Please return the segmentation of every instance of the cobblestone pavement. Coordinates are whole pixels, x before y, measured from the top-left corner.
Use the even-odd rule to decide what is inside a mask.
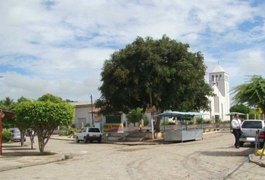
[[[1,156],[0,161],[1,167],[8,162],[20,162],[20,168],[7,170],[0,172],[0,179],[81,179],[160,179],[264,179],[265,169],[254,163],[249,163],[249,155],[254,151],[253,147],[245,147],[238,149],[233,148],[233,137],[231,133],[218,133],[205,135],[203,141],[194,141],[182,143],[158,144],[149,145],[142,143],[141,145],[132,143],[127,145],[117,144],[103,144],[91,143],[85,144],[81,143],[77,144],[73,141],[68,141],[50,140],[47,146],[47,151],[57,152],[46,156],[29,155],[21,156]],[[31,162],[39,158],[39,162],[45,162],[45,158],[53,158],[57,159],[51,163],[26,167],[23,167],[26,161]],[[60,158],[65,158],[65,155],[71,158],[62,162]],[[260,158],[253,156],[252,159],[255,162]]]

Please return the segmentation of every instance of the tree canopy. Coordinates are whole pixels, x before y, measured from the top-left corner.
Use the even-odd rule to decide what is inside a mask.
[[[250,113],[251,109],[247,106],[243,104],[235,104],[237,105],[233,105],[230,109],[230,112],[238,112],[246,114]]]
[[[102,84],[99,89],[102,95],[101,99],[111,106],[113,110],[128,112],[132,109],[139,107],[144,108],[155,106],[158,110],[162,111],[167,109],[184,111],[199,110],[206,110],[210,107],[207,96],[212,95],[212,89],[205,81],[204,77],[206,72],[203,55],[199,52],[194,53],[189,51],[189,45],[178,42],[163,35],[162,39],[156,40],[149,38],[138,37],[135,41],[125,47],[125,48],[113,53],[110,59],[106,60],[101,75]]]
[[[38,98],[39,101],[48,101],[52,102],[57,103],[63,102],[62,98],[55,96],[49,93],[48,93],[46,94],[45,94]]]
[[[51,135],[56,128],[61,125],[69,125],[73,118],[74,112],[73,107],[69,104],[62,102],[55,103],[50,101],[24,101],[17,104],[16,109],[16,124],[23,124],[23,128],[32,128],[36,132],[38,137],[39,147],[40,152],[44,152],[44,148],[48,141]]]
[[[143,120],[144,115],[141,108],[137,108],[132,110],[128,113],[127,117],[129,122],[134,124],[135,127],[135,123],[139,123],[141,120],[142,118]]]
[[[233,93],[236,95],[233,98],[236,103],[246,103],[248,106],[257,108],[261,108],[262,112],[265,113],[265,79],[261,76],[253,75],[247,83],[242,84],[238,86],[233,89]]]

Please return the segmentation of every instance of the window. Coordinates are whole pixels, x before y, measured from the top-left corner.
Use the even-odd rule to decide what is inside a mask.
[[[91,128],[90,127],[89,132],[100,132],[98,128]]]
[[[258,129],[262,128],[262,122],[260,121],[245,121],[242,126],[242,128],[249,128]]]

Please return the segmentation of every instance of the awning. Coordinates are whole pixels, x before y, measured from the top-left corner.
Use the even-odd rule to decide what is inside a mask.
[[[171,117],[178,116],[199,116],[208,115],[207,113],[195,112],[188,112],[172,111],[166,111],[162,113],[155,116]]]
[[[238,112],[231,112],[225,115],[229,116],[234,115],[236,114],[239,115],[246,115],[246,114]]]

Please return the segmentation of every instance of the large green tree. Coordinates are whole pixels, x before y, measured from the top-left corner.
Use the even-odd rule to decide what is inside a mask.
[[[101,74],[102,86],[99,88],[102,94],[102,100],[115,110],[121,110],[126,112],[138,107],[145,108],[154,106],[161,111],[169,109],[182,111],[205,110],[209,108],[209,104],[207,96],[212,95],[212,89],[205,81],[204,77],[206,72],[203,55],[199,52],[194,53],[189,51],[189,45],[178,42],[163,35],[162,39],[156,40],[149,38],[143,38],[139,37],[133,42],[125,47],[125,48],[113,53],[110,59],[106,60]]]
[[[230,112],[238,112],[246,114],[249,114],[251,110],[249,107],[243,104],[235,104],[237,105],[233,105],[230,109]]]
[[[233,98],[236,103],[245,103],[249,106],[251,107],[260,108],[264,114],[265,112],[265,79],[261,76],[254,75],[252,76],[251,76],[248,82],[240,85],[236,87],[233,89],[233,93],[235,94]]]
[[[28,128],[32,128],[37,134],[38,138],[39,149],[42,154],[44,151],[45,146],[49,140],[49,139],[53,132],[58,126],[63,125],[69,125],[71,122],[73,118],[73,107],[69,104],[62,102],[55,103],[50,101],[23,101],[16,106],[16,121],[18,122],[25,123],[25,126],[28,126]]]

